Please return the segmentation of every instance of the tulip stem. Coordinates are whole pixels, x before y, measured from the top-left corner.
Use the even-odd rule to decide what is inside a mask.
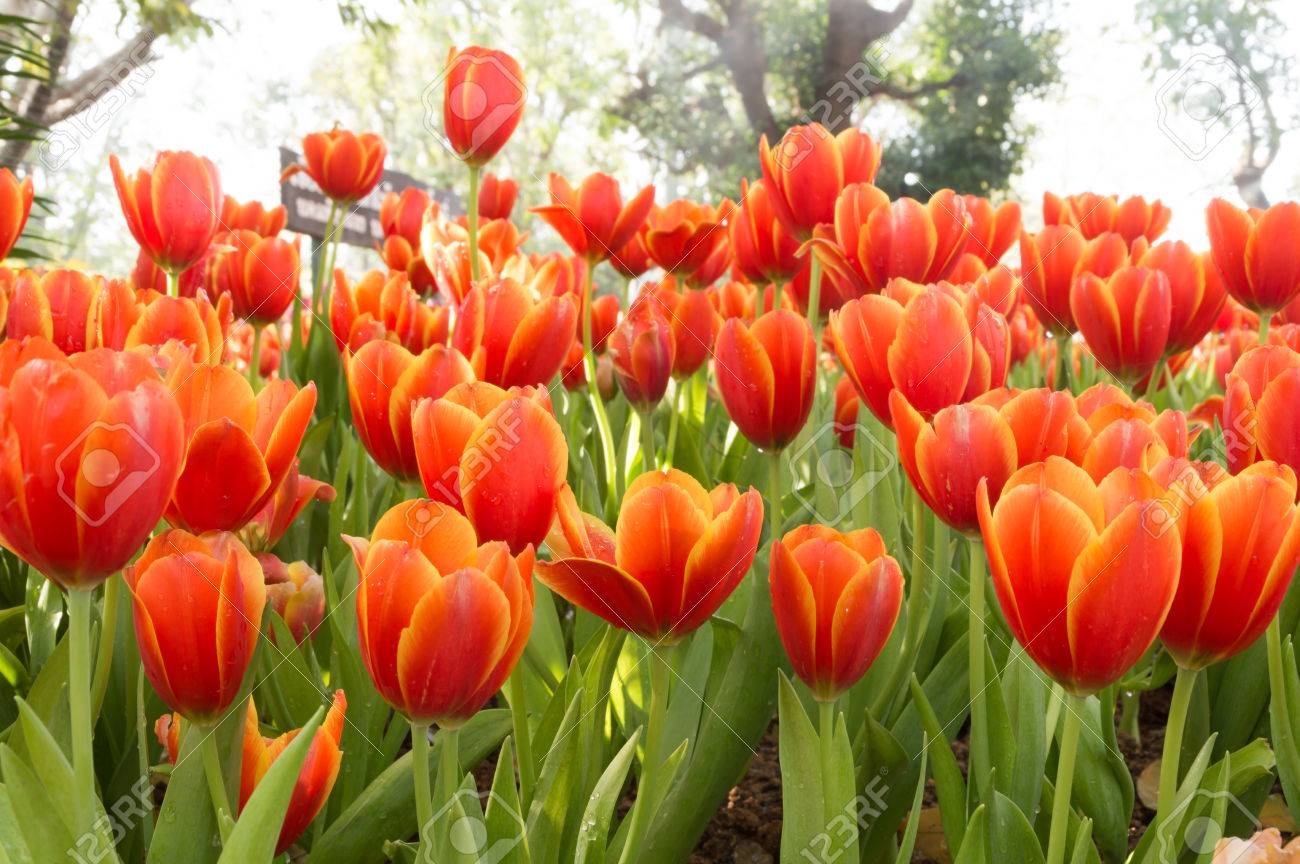
[[[233,816],[226,788],[223,768],[217,746],[217,724],[210,726],[197,727],[195,731],[201,735],[200,748],[209,792],[215,812],[221,841],[223,846],[228,842]]]
[[[530,807],[535,780],[535,768],[533,763],[526,697],[526,689],[522,670],[516,669],[509,677],[509,701],[512,717],[515,742],[515,749],[519,778],[521,803],[525,811]]]
[[[685,378],[675,382],[675,390],[672,402],[664,457],[665,467],[670,468],[674,465],[674,454],[678,432],[679,418],[682,413],[688,410],[688,406],[684,404],[693,380],[689,378]]]
[[[988,793],[989,771],[990,767],[988,745],[986,704],[984,695],[985,687],[985,566],[982,542],[968,538],[969,568],[969,676],[971,707],[972,774],[976,779],[981,799]]]
[[[255,394],[259,389],[260,379],[260,362],[262,335],[262,330],[257,324],[249,322],[253,329],[253,331],[248,372],[248,380]]]
[[[71,587],[67,592],[69,623],[69,696],[78,824],[78,833],[92,829],[93,820],[95,788],[91,710],[91,685],[89,668],[91,648],[90,643],[90,622],[93,591]]]
[[[647,643],[647,649],[650,653],[650,686],[648,720],[642,769],[628,831],[619,860],[619,864],[630,864],[640,853],[660,795],[657,784],[659,779],[661,740],[666,719],[670,670],[667,659],[662,652]]]
[[[430,837],[432,828],[433,808],[430,784],[429,759],[429,724],[411,721],[411,747],[414,776],[414,787],[417,815],[417,835],[424,859],[431,859],[433,847]],[[439,749],[445,751],[449,742],[447,738],[441,738]],[[442,762],[446,761],[444,752]]]
[[[782,526],[781,499],[782,494],[780,481],[781,469],[781,450],[774,450],[769,455],[769,493],[770,541],[774,544],[780,537],[780,531]]]
[[[821,784],[823,796],[824,810],[827,825],[833,824],[843,802],[835,801],[832,795],[832,777],[835,769],[833,740],[835,717],[835,700],[830,700],[818,702],[819,714],[819,728],[821,772]]]
[[[807,311],[809,321],[813,331],[814,339],[814,350],[820,354],[820,343],[817,339],[818,335],[818,322],[820,311],[819,307],[820,293],[820,262],[814,253],[810,260],[809,273],[810,279],[809,283]],[[777,307],[775,295],[773,301],[773,309]]]
[[[1071,391],[1070,375],[1072,356],[1072,341],[1071,334],[1067,331],[1056,336],[1056,378],[1053,389],[1067,391]]]
[[[469,196],[467,208],[467,220],[471,277],[472,281],[478,281],[480,277],[480,265],[478,257],[478,225],[479,221],[478,204],[479,195],[480,167],[475,165],[469,165]]]
[[[133,661],[136,686],[136,697],[134,709],[134,720],[138,753],[137,762],[141,777],[150,777],[150,766],[148,740],[148,728],[146,716],[146,700],[145,677],[142,664],[137,656]],[[153,830],[153,819],[147,818],[142,820],[143,845],[146,850],[151,846]]]
[[[649,409],[643,412],[639,412],[643,471],[657,470],[657,464],[653,420],[653,410]]]
[[[904,681],[910,678],[922,633],[922,619],[925,615],[928,576],[925,561],[925,532],[927,508],[922,498],[914,493],[911,533],[912,555],[908,584],[907,606],[904,639],[900,656],[892,670],[885,686],[878,691],[872,705],[871,714],[876,717],[888,718],[888,711]]]
[[[1081,712],[1086,709],[1082,698],[1067,694],[1065,698],[1064,726],[1058,750],[1058,763],[1050,827],[1049,842],[1046,864],[1063,864],[1065,856],[1074,770],[1081,727]]]
[[[588,394],[598,434],[600,438],[605,465],[606,485],[605,510],[608,516],[615,512],[615,503],[618,496],[617,479],[620,472],[611,429],[600,394],[596,378],[596,366],[592,335],[592,296],[593,286],[592,275],[596,262],[592,259],[588,259],[585,271],[582,301],[582,337]]]
[[[1153,824],[1160,825],[1171,811],[1178,786],[1179,764],[1186,720],[1192,694],[1194,690],[1198,671],[1179,666],[1176,675],[1174,688],[1169,711],[1160,765],[1156,820]]]
[[[1267,345],[1271,320],[1271,315],[1262,313],[1260,315],[1259,339],[1260,345]]]
[[[167,275],[168,295],[174,298],[179,296],[179,290],[180,271],[170,269],[166,271]]]
[[[105,583],[101,630],[94,672],[92,691],[92,718],[97,718],[103,705],[113,660],[120,594],[120,578],[110,578]]]
[[[1152,401],[1159,388],[1159,382],[1164,375],[1166,370],[1166,361],[1163,354],[1150,374],[1144,394],[1143,398],[1147,401]]]
[[[326,222],[324,235],[320,240],[319,254],[313,274],[313,290],[311,300],[311,304],[314,314],[317,310],[324,311],[325,307],[322,295],[325,284],[329,277],[329,247],[338,211],[338,202],[331,199],[329,214]],[[293,325],[296,331],[300,325],[299,315],[295,314]]]

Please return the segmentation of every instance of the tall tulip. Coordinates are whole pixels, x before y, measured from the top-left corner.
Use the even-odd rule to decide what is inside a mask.
[[[767,186],[762,179],[749,184],[742,180],[740,201],[728,223],[728,236],[734,259],[735,269],[746,279],[755,283],[780,283],[791,279],[800,267],[796,254],[800,245],[795,236],[786,229],[776,215]]]
[[[782,308],[760,316],[751,326],[738,319],[730,319],[722,327],[716,340],[715,359],[718,390],[728,414],[746,438],[762,450],[776,453],[793,441],[808,419],[814,398],[816,350],[812,329],[803,317]]]
[[[521,119],[527,93],[522,69],[516,59],[502,51],[470,46],[463,49],[450,48],[444,72],[443,118],[445,131],[452,149],[458,157],[473,169],[481,168],[497,154],[513,134]],[[477,216],[477,199],[473,189],[469,208]]]
[[[478,377],[502,387],[548,384],[560,370],[576,327],[577,307],[566,297],[534,298],[528,289],[513,279],[503,278],[473,285],[461,306],[452,335],[452,344],[469,359]]]
[[[26,224],[35,193],[29,176],[20,183],[7,167],[0,169],[0,261],[3,261],[14,247]]]
[[[410,427],[419,476],[430,499],[456,508],[468,516],[480,540],[504,541],[516,555],[529,545],[539,545],[549,531],[556,500],[567,476],[568,452],[563,434],[553,415],[545,390],[518,387],[508,392],[481,380],[452,386],[441,397],[420,399],[412,409]]]
[[[646,186],[624,205],[618,180],[605,174],[595,173],[585,178],[576,190],[560,175],[552,173],[547,177],[551,204],[532,209],[557,232],[575,254],[583,257],[593,264],[611,256],[631,240],[645,221],[654,203],[654,186]]]
[[[975,255],[988,269],[994,267],[1019,236],[1021,221],[1021,210],[1018,202],[1008,201],[995,208],[988,199],[974,195],[963,195],[962,200],[970,220],[967,230],[968,240],[964,248],[966,253]]]
[[[280,320],[297,297],[301,266],[297,246],[279,237],[263,237],[252,231],[242,230],[228,234],[232,250],[215,256],[208,273],[208,282],[213,297],[230,293],[234,315],[257,324],[269,324]]]
[[[189,152],[162,151],[158,154],[151,169],[140,169],[134,177],[127,177],[115,155],[110,156],[110,163],[119,200],[130,232],[141,248],[175,281],[178,274],[200,259],[207,251],[219,226],[223,202],[218,171],[210,161]]]
[[[1075,329],[1070,304],[1070,293],[1075,279],[1077,266],[1087,247],[1087,241],[1078,230],[1070,226],[1049,224],[1036,234],[1022,232],[1020,238],[1022,276],[1025,298],[1039,319],[1054,334],[1067,335]]]
[[[818,225],[831,222],[835,217],[836,201],[844,187],[860,183],[869,184],[874,180],[880,164],[882,147],[868,135],[852,127],[835,135],[819,123],[791,127],[775,145],[769,146],[766,135],[760,140],[759,153],[764,182],[774,214],[788,232],[800,240],[808,240]]]
[[[282,204],[268,209],[258,201],[241,202],[226,194],[222,200],[220,219],[220,231],[227,232],[250,230],[262,237],[272,237],[278,235],[287,225],[287,208]]]
[[[1129,245],[1140,238],[1153,243],[1165,230],[1171,217],[1171,211],[1158,200],[1149,203],[1139,195],[1122,200],[1115,195],[1104,196],[1093,193],[1083,193],[1062,197],[1049,193],[1043,193],[1043,217],[1046,225],[1068,225],[1077,227],[1086,238],[1091,239],[1105,232],[1117,232]]]
[[[690,285],[702,287],[710,283],[717,267],[711,260],[720,253],[725,267],[727,236],[726,220],[735,207],[727,199],[717,208],[679,198],[664,207],[652,209],[647,220],[648,229],[645,236],[645,245],[652,260],[666,272],[683,279]]]
[[[648,416],[663,398],[674,371],[677,342],[672,328],[655,299],[646,297],[634,303],[627,317],[615,330],[610,340],[610,350],[619,387],[633,408],[643,415],[641,421],[651,443],[653,438]],[[653,459],[653,446],[642,454],[647,461]],[[710,314],[714,314],[711,306],[704,302]]]
[[[480,219],[491,220],[508,220],[515,205],[519,188],[518,182],[512,178],[502,177],[490,172],[484,172],[479,196],[478,209]]]
[[[681,380],[688,377],[707,364],[713,354],[714,345],[723,321],[705,290],[689,288],[678,290],[673,280],[665,279],[654,293],[652,302],[662,307],[674,338],[675,348],[672,365],[672,375]]]
[[[1279,203],[1263,211],[1242,211],[1222,199],[1214,199],[1207,208],[1206,215],[1213,260],[1222,276],[1226,290],[1235,300],[1260,315],[1265,327],[1269,316],[1286,306],[1300,294],[1300,255],[1295,251],[1300,239],[1300,202]]]
[[[328,131],[310,133],[302,139],[303,154],[306,164],[291,165],[282,175],[282,181],[300,171],[305,171],[325,195],[338,205],[346,205],[364,198],[377,186],[382,175],[387,148],[383,138],[373,133],[354,133],[336,126]],[[330,228],[334,220],[331,216]]]
[[[1172,355],[1191,350],[1212,329],[1224,305],[1227,296],[1217,269],[1207,253],[1196,254],[1183,241],[1164,241],[1153,246],[1142,254],[1134,264],[1163,272],[1169,280],[1171,317],[1166,353]]]
[[[802,525],[789,532],[775,543],[770,568],[772,601],[778,632],[796,674],[805,682],[819,701],[832,701],[860,680],[881,652],[890,635],[900,611],[904,580],[898,563],[887,553],[880,535],[873,527],[842,533],[821,525]]]
[[[421,300],[406,275],[399,274],[390,276],[380,271],[371,271],[354,283],[350,282],[339,268],[335,272],[329,312],[330,328],[337,350],[357,352],[366,343],[375,339],[386,339],[398,342],[409,351],[421,352],[432,345],[447,343],[449,325],[448,307],[429,305]]]
[[[1231,472],[1237,473],[1260,459],[1275,461],[1300,471],[1300,426],[1294,406],[1300,395],[1300,354],[1284,346],[1267,345],[1254,347],[1242,354],[1227,376],[1220,425],[1223,431],[1226,464]]]
[[[1171,312],[1171,296],[1169,280],[1163,271],[1141,267],[1121,267],[1105,280],[1091,274],[1083,274],[1073,285],[1070,296],[1070,305],[1073,318],[1094,357],[1109,372],[1132,386],[1152,375],[1165,354],[1170,330]]]

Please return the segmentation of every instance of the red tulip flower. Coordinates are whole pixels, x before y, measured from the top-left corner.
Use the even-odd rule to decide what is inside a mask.
[[[516,559],[502,543],[477,544],[474,530],[467,518],[446,505],[420,499],[399,503],[382,516],[369,540],[348,537],[360,576],[356,594],[357,622],[362,660],[382,698],[415,723],[435,723],[451,730],[466,723],[504,684],[526,646],[533,619],[533,550],[527,547]]]
[[[938,190],[925,205],[910,198],[901,198],[891,203],[883,191],[867,183],[859,183],[845,188],[834,204],[834,225],[825,225],[816,232],[810,248],[831,275],[852,288],[853,295],[881,292],[892,278],[902,278],[925,284],[947,278],[968,241],[968,218],[962,198],[949,190]]]
[[[630,484],[622,502],[615,532],[578,510],[571,494],[562,497],[556,512],[561,534],[572,555],[537,564],[538,580],[564,598],[620,628],[631,631],[654,644],[674,644],[706,622],[745,577],[755,556],[762,526],[763,506],[758,492],[751,489],[727,503],[722,495],[717,502],[693,477],[675,469],[643,473]]]
[[[653,299],[647,298],[641,302],[652,303],[662,310],[674,337],[673,376],[680,379],[688,377],[707,364],[713,353],[714,342],[723,322],[706,290],[687,288],[677,291],[673,279],[665,279],[653,293]]]
[[[995,208],[987,198],[974,195],[965,195],[960,197],[970,220],[967,230],[968,240],[964,247],[966,254],[975,256],[986,268],[993,268],[1016,240],[1020,232],[1021,210],[1018,202],[1008,201]]]
[[[470,290],[460,308],[452,336],[452,344],[469,358],[477,376],[501,387],[545,385],[559,372],[568,349],[570,336],[577,331],[577,308],[568,298],[552,296],[535,299],[524,286],[512,279],[504,278],[477,284]]]
[[[197,536],[176,528],[156,535],[139,560],[124,572],[133,600],[135,629],[144,671],[156,692],[170,708],[196,724],[210,725],[224,714],[238,694],[255,650],[265,602],[264,576],[259,563],[231,533],[217,532]]]
[[[1300,294],[1300,254],[1296,251],[1300,240],[1300,203],[1286,202],[1275,205],[1264,211],[1242,211],[1222,199],[1214,199],[1206,211],[1211,250],[1227,291],[1238,302],[1257,313],[1271,315],[1286,306]]]
[[[610,263],[618,273],[628,280],[636,279],[648,272],[652,265],[648,249],[645,244],[645,236],[648,231],[648,226],[644,221],[641,226],[610,258]]]
[[[296,644],[301,644],[313,634],[323,621],[325,609],[325,596],[323,580],[306,562],[298,561],[286,564],[277,556],[267,551],[255,555],[263,570],[267,599],[276,614],[285,622]],[[275,640],[273,630],[270,637]]]
[[[787,533],[773,548],[769,577],[777,629],[794,670],[820,701],[832,701],[862,678],[886,644],[896,622],[902,601],[903,577],[898,564],[886,551],[879,533],[870,527],[844,534],[822,525],[802,525]]]
[[[735,270],[744,278],[756,284],[789,281],[800,268],[800,263],[796,255],[800,242],[786,229],[776,215],[767,186],[762,180],[749,184],[742,180],[740,201],[728,221],[728,237],[733,256]]]
[[[1073,227],[1050,224],[1037,234],[1021,233],[1020,242],[1022,277],[1025,298],[1039,319],[1052,333],[1073,332],[1074,326],[1069,300],[1078,265],[1087,247],[1087,242],[1081,233]]]
[[[683,279],[695,287],[709,284],[712,280],[707,278],[717,266],[712,258],[720,252],[726,260],[727,229],[725,223],[734,207],[727,199],[717,208],[680,199],[660,208],[652,209],[647,220],[648,229],[645,235],[645,244],[651,259],[667,273]]]
[[[283,204],[267,209],[260,202],[254,201],[241,203],[227,194],[223,197],[220,218],[220,232],[252,231],[263,237],[274,237],[284,229],[287,223],[287,210]]]
[[[334,275],[334,287],[330,302],[330,327],[336,346],[341,353],[348,349],[355,352],[368,342],[378,339],[395,341],[410,351],[419,353],[430,346],[447,343],[450,313],[446,307],[429,305],[413,290],[409,278],[400,274],[391,276],[379,271],[371,271],[355,283],[350,283],[339,268]]]
[[[293,523],[313,501],[321,501],[328,504],[335,500],[336,491],[331,485],[299,473],[296,458],[281,484],[265,507],[250,521],[242,538],[252,551],[268,551],[275,547]]]
[[[819,123],[790,127],[776,145],[770,147],[765,135],[759,142],[759,155],[764,183],[772,209],[786,231],[801,241],[809,239],[818,225],[832,222],[836,217],[837,201],[843,189],[854,184],[869,184],[874,180],[880,164],[882,147],[869,136],[852,127],[834,135]]]
[[[472,167],[480,167],[490,161],[508,141],[521,120],[527,93],[522,68],[511,55],[501,51],[472,46],[462,49],[451,48],[444,73],[443,115],[445,132],[452,149],[461,160]]]
[[[90,337],[96,326],[93,316],[105,279],[76,270],[58,269],[39,274],[32,271],[20,271],[13,280],[9,303],[7,336],[13,340],[35,335],[50,340],[65,354],[79,353],[91,346]]]
[[[228,234],[228,242],[234,249],[215,256],[208,271],[208,284],[213,297],[227,292],[232,298],[232,308],[236,316],[258,324],[269,324],[280,320],[292,304],[298,292],[301,267],[297,245],[277,237],[262,237],[252,231],[244,230]]]
[[[1166,230],[1172,212],[1158,200],[1148,203],[1143,197],[1135,196],[1120,201],[1117,195],[1104,196],[1093,193],[1082,193],[1061,198],[1051,193],[1043,193],[1043,215],[1045,225],[1067,225],[1077,227],[1086,239],[1092,239],[1106,232],[1117,232],[1129,245],[1140,238],[1152,243]]]
[[[1132,386],[1150,376],[1165,354],[1170,330],[1171,298],[1169,280],[1163,271],[1141,267],[1121,267],[1105,280],[1091,274],[1081,275],[1071,290],[1070,305],[1074,321],[1093,355],[1105,369]]]
[[[614,332],[610,340],[610,351],[616,380],[622,393],[635,410],[641,412],[652,411],[663,398],[674,370],[676,343],[674,332],[656,300],[644,296],[633,305],[628,315]],[[705,301],[709,312],[714,311]]]
[[[355,133],[336,127],[326,132],[317,132],[306,135],[302,143],[306,165],[292,165],[282,173],[281,182],[299,171],[305,171],[327,197],[341,204],[349,204],[368,196],[378,184],[382,176],[387,150],[384,140],[375,133]]]
[[[557,232],[575,254],[595,263],[613,255],[624,247],[643,225],[654,203],[654,186],[646,186],[624,206],[618,180],[601,173],[595,173],[585,178],[575,191],[561,175],[552,173],[547,180],[552,204],[532,209]]]
[[[1191,505],[1183,532],[1182,570],[1175,599],[1161,633],[1161,641],[1181,666],[1197,670],[1234,656],[1254,643],[1277,614],[1300,558],[1300,520],[1297,516],[1295,474],[1289,467],[1260,461],[1232,478],[1225,478]]]
[[[479,192],[478,210],[480,218],[487,220],[508,220],[516,202],[519,186],[517,181],[511,178],[500,177],[493,173],[487,172],[483,175]]]
[[[1171,355],[1187,351],[1196,346],[1213,327],[1226,301],[1226,293],[1216,267],[1207,253],[1196,254],[1183,241],[1163,241],[1145,251],[1134,263],[1141,267],[1162,271],[1169,280],[1171,317],[1166,353]]]
[[[140,169],[134,177],[127,177],[115,155],[110,156],[110,163],[118,196],[129,230],[136,241],[160,267],[170,273],[179,273],[203,257],[219,227],[223,202],[218,171],[209,160],[188,152],[163,151],[158,154],[151,170]]]
[[[796,313],[783,309],[763,314],[750,326],[737,319],[729,319],[719,331],[715,348],[715,365],[718,389],[728,414],[740,430],[755,446],[767,451],[780,450],[793,441],[808,419],[815,394],[816,348],[812,330],[806,319]]]
[[[474,379],[472,367],[459,351],[435,344],[417,356],[390,341],[369,342],[344,360],[352,417],[359,439],[374,460],[385,472],[402,481],[416,480],[419,474],[411,421],[416,402],[423,398],[438,398],[456,385]]]
[[[270,502],[294,464],[296,454],[317,402],[314,381],[301,389],[286,379],[273,379],[255,396],[246,378],[228,366],[195,365],[185,357],[171,366],[168,381],[185,422],[186,457],[165,517],[173,526],[198,532],[239,530]]]
[[[26,224],[35,193],[29,176],[20,183],[8,168],[0,168],[0,261],[3,261],[14,247]]]
[[[1284,346],[1269,345],[1254,347],[1242,354],[1227,377],[1220,425],[1223,432],[1226,465],[1234,475],[1260,459],[1275,461],[1295,470],[1300,467],[1300,420],[1295,409],[1300,393],[1300,354]]]
[[[995,590],[1010,630],[1029,656],[1070,693],[1084,696],[1113,684],[1125,674],[1155,640],[1173,601],[1183,556],[1178,531],[1153,532],[1147,519],[1161,501],[1152,498],[1129,501],[1097,484],[1075,465],[1056,456],[1045,461],[1021,468],[1006,484],[995,507],[990,506],[989,482],[981,481],[977,495],[979,519]]]
[[[546,391],[526,387],[506,391],[480,380],[454,386],[439,398],[423,398],[414,407],[411,424],[419,475],[429,499],[455,507],[467,515],[481,541],[503,541],[517,554],[529,545],[540,545],[550,527],[559,490],[565,485],[569,453],[563,433],[554,417]]]
[[[6,444],[0,465],[0,542],[42,574],[65,588],[92,588],[121,569],[137,553],[161,517],[185,456],[182,417],[173,397],[143,356],[100,349],[64,360],[51,343],[33,339],[26,344],[10,341],[16,353],[0,381],[0,431]]]

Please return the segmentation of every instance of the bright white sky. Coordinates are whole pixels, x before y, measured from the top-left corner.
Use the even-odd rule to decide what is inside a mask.
[[[335,50],[340,74],[346,69],[346,55],[338,49],[354,35],[339,21],[334,0],[276,0],[272,3],[239,3],[240,19],[226,30],[188,45],[163,44],[152,74],[106,125],[86,134],[65,168],[43,179],[48,190],[61,200],[61,183],[82,185],[97,163],[107,175],[107,152],[119,152],[128,168],[150,161],[154,149],[191,149],[209,156],[220,166],[225,190],[241,199],[278,200],[276,146],[295,146],[302,133],[350,118],[315,115],[310,74],[322,55]],[[1204,205],[1216,194],[1236,198],[1228,177],[1238,151],[1231,137],[1198,159],[1189,158],[1161,129],[1157,95],[1163,82],[1151,83],[1143,67],[1143,37],[1132,24],[1131,0],[1058,0],[1058,19],[1068,34],[1063,45],[1062,86],[1050,100],[1024,107],[1025,116],[1041,129],[1014,185],[1032,225],[1040,219],[1038,206],[1042,191],[1141,194],[1162,199],[1174,213],[1170,235],[1204,245]],[[1266,180],[1265,190],[1273,200],[1297,196],[1300,134],[1292,134]],[[124,224],[94,225],[93,246],[127,240]],[[248,109],[267,92],[284,95],[283,110],[260,116]],[[197,9],[220,20],[230,18],[230,0],[200,0]],[[600,35],[634,44],[649,24],[629,19],[627,32]],[[110,34],[116,23],[102,2],[92,26]],[[1300,3],[1282,4],[1293,33],[1300,33]],[[398,0],[376,0],[376,9],[395,10]],[[636,185],[654,179],[644,166],[644,176],[623,178]],[[56,232],[62,220],[77,218],[65,211],[49,227]],[[390,155],[392,167],[404,169],[400,153]],[[430,64],[441,63],[441,49],[430,51]],[[544,176],[545,166],[535,166],[536,175]]]

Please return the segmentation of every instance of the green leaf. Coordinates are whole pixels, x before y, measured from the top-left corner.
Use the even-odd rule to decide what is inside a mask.
[[[973,813],[965,833],[966,838],[960,850],[954,859],[952,864],[985,864],[993,861],[988,855],[989,831],[986,805],[980,805]],[[1003,864],[1000,860],[995,864]]]
[[[514,773],[514,753],[511,738],[507,737],[497,755],[497,762],[484,818],[487,842],[485,851],[490,851],[490,860],[504,864],[528,864],[530,857],[526,834],[526,826]]]
[[[911,683],[911,692],[925,731],[927,741],[926,748],[930,758],[945,839],[949,850],[956,852],[961,848],[967,823],[966,815],[967,791],[964,779],[948,741],[919,683],[913,675]]]
[[[589,799],[580,824],[574,864],[604,864],[609,830],[613,814],[635,754],[641,731],[638,727],[633,733],[601,775]]]
[[[76,783],[73,769],[64,753],[29,705],[23,699],[18,699],[19,720],[26,746],[27,760],[37,776],[45,782],[54,815],[59,816],[68,827],[77,825]]]
[[[78,842],[70,825],[58,815],[44,782],[27,766],[13,749],[6,745],[0,745],[0,769],[3,773],[14,815],[33,858],[39,862],[58,862],[67,860],[69,850],[79,850],[86,846],[86,842]]]
[[[1083,713],[1083,724],[1076,761],[1073,799],[1082,812],[1094,820],[1093,837],[1105,857],[1114,860],[1124,859],[1128,849],[1128,835],[1135,795],[1132,777],[1114,738],[1114,703],[1112,695],[1104,704],[1097,698],[1088,698],[1079,708]],[[1070,704],[1081,704],[1066,702],[1064,710],[1073,710]]]
[[[1021,652],[1014,652],[1002,674],[1002,691],[1011,715],[1014,719],[1016,758],[1010,770],[998,776],[1006,776],[1006,793],[1032,823],[1036,820],[1048,751],[1044,718],[1049,683],[1033,663]]]
[[[823,778],[819,769],[820,755],[818,736],[791,683],[784,673],[780,673],[778,703],[779,733],[779,758],[782,781],[782,805],[781,860],[796,861],[805,851],[811,849],[822,858],[829,859],[831,838],[828,829],[824,800]]]
[[[1039,864],[1044,861],[1044,856],[1038,839],[1030,822],[1020,808],[1009,798],[994,790],[988,809],[991,861],[1014,861],[1023,864]]]
[[[584,743],[579,734],[574,734],[581,718],[581,705],[583,690],[579,689],[574,696],[544,759],[527,820],[530,855],[534,864],[560,864],[564,848],[571,848],[580,814],[576,807],[570,806],[570,795],[581,769],[578,754]]]
[[[895,864],[907,864],[911,861],[919,826],[926,775],[927,751],[922,751],[919,776],[902,842],[895,860]],[[947,749],[945,740],[940,737],[939,741]]]
[[[4,785],[0,783],[0,864],[33,864],[31,853],[21,831],[17,817],[7,789]]]
[[[271,864],[288,806],[306,756],[325,713],[325,709],[321,706],[289,745],[273,762],[243,808],[219,859],[219,864]]]

